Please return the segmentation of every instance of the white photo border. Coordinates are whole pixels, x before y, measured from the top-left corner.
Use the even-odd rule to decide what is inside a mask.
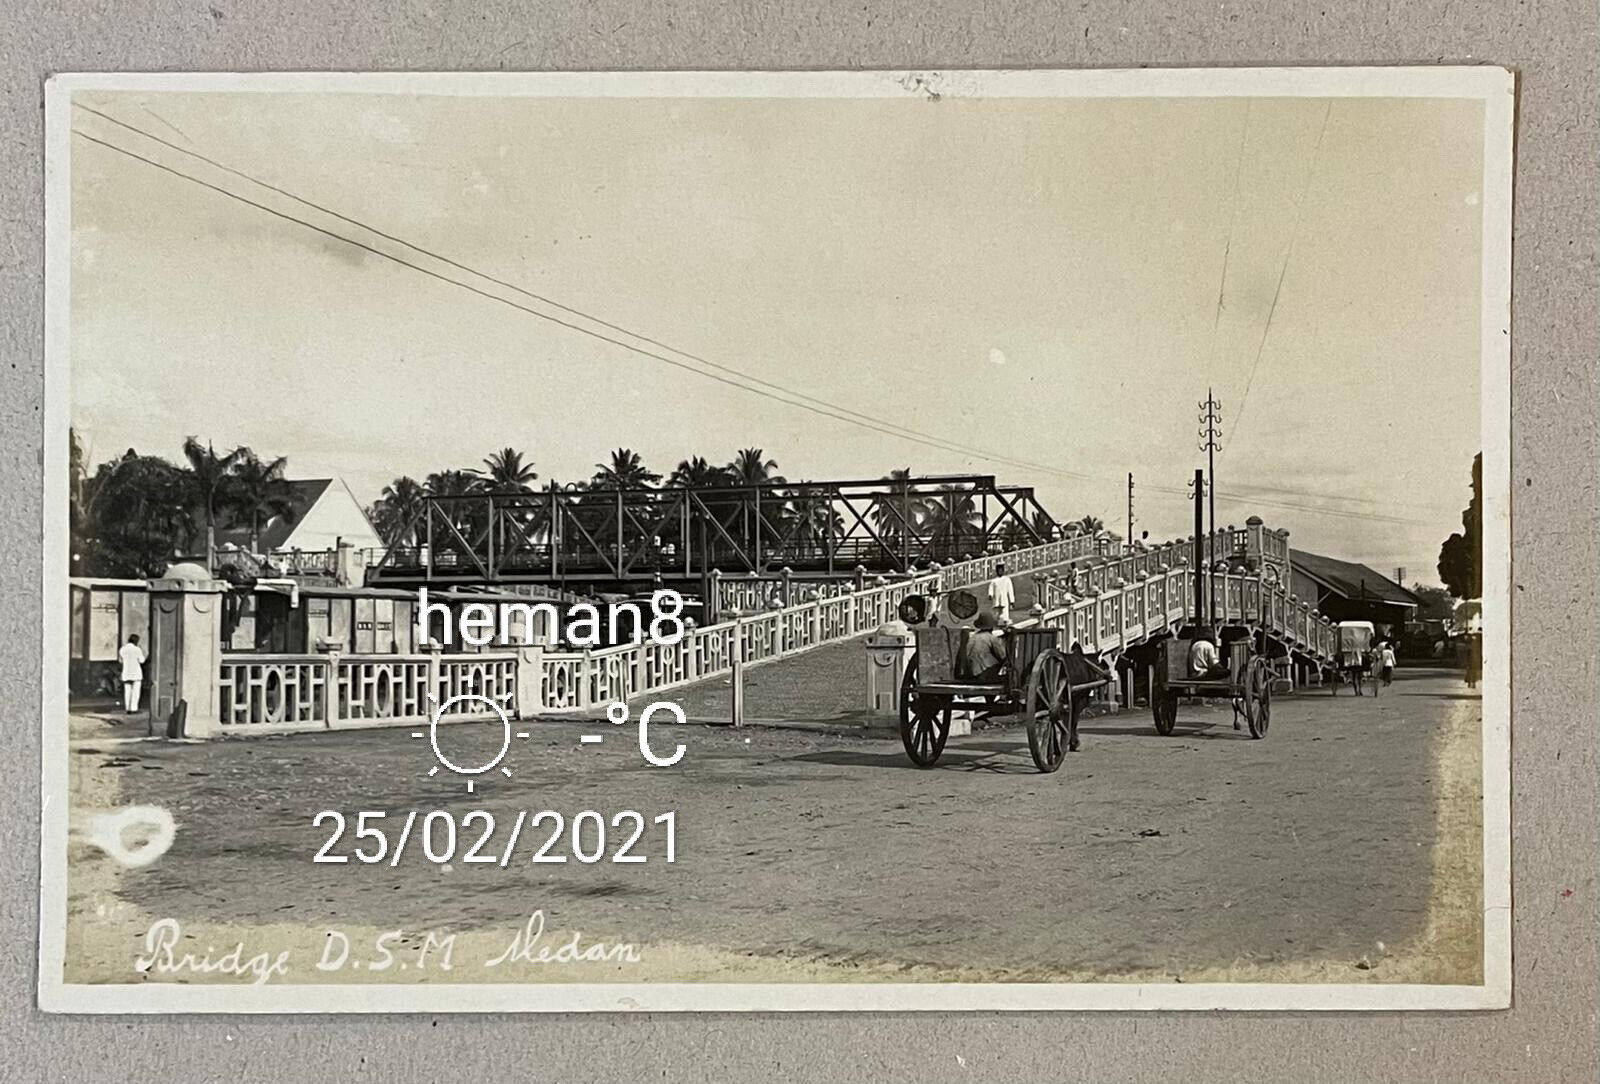
[[[43,496],[44,521],[41,845],[39,1004],[43,1011],[66,1013],[214,1013],[991,1011],[1090,1010],[1461,1010],[1509,1008],[1512,995],[1510,749],[1511,694],[1510,319],[1514,72],[1491,66],[960,71],[535,73],[80,73],[55,75],[45,86],[45,334]],[[185,985],[161,983],[89,984],[64,982],[67,895],[68,761],[67,711],[68,449],[70,417],[70,99],[78,91],[329,93],[527,97],[895,98],[928,94],[959,98],[1156,98],[1201,97],[1440,98],[1483,102],[1481,426],[1483,534],[1483,983],[1479,985],[1234,983],[1163,983],[513,984]]]

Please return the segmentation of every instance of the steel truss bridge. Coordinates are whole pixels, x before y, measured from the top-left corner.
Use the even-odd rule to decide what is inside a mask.
[[[906,573],[917,567],[1036,545],[1061,537],[1062,529],[1037,501],[1032,487],[1001,485],[990,475],[950,475],[913,478],[627,489],[549,488],[535,492],[431,496],[368,574],[368,582],[398,585],[441,583],[569,583],[626,590],[655,582],[705,584],[712,572],[765,575],[787,569],[795,575],[820,578],[854,576],[860,567],[875,573]]]

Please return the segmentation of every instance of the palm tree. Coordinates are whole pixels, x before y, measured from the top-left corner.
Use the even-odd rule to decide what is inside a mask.
[[[496,494],[515,494],[532,492],[531,483],[537,480],[538,474],[532,469],[531,462],[525,462],[523,453],[508,446],[485,458],[482,470],[472,472],[482,488]]]
[[[229,485],[228,506],[248,524],[250,549],[253,554],[256,550],[262,526],[276,516],[282,516],[292,522],[297,510],[283,472],[288,462],[285,456],[263,462],[250,448],[241,448]]]
[[[755,485],[781,483],[786,480],[777,473],[778,463],[774,460],[764,458],[764,449],[751,447],[739,450],[727,469],[735,485]]]
[[[813,551],[826,552],[829,538],[836,540],[844,534],[845,526],[842,516],[834,509],[832,501],[824,497],[804,495],[793,498],[786,512],[796,524],[795,534],[798,553],[802,557],[810,555]]]
[[[612,452],[609,464],[596,464],[597,470],[592,480],[594,487],[632,491],[648,489],[660,482],[661,475],[645,467],[639,454],[627,448],[619,448]]]
[[[890,484],[889,492],[874,498],[870,513],[876,529],[888,545],[896,549],[903,549],[908,527],[913,531],[919,529],[927,515],[926,501],[911,494],[912,471],[909,467],[894,470],[882,480]]]
[[[430,473],[426,478],[423,485],[427,495],[438,497],[451,497],[466,496],[473,493],[479,480],[472,472],[452,469]]]
[[[928,535],[934,541],[936,554],[945,558],[961,553],[981,536],[981,513],[971,491],[946,487],[938,498],[930,498],[924,504],[923,513]]]
[[[777,473],[778,464],[775,460],[765,458],[764,449],[748,447],[739,450],[727,469],[732,484],[742,486],[755,486],[785,482],[783,476]],[[746,505],[741,512],[741,537],[744,544],[750,546],[757,533],[757,527],[754,521],[755,509]]]
[[[1076,522],[1079,534],[1096,536],[1105,529],[1103,521],[1099,518],[1092,515],[1086,515]]]
[[[473,472],[453,469],[429,473],[424,482],[425,493],[431,497],[467,497],[478,493],[484,481]],[[478,520],[476,502],[450,501],[444,508],[448,519],[464,537],[472,538],[473,523]],[[434,546],[450,551],[457,551],[461,548],[451,540],[443,538],[434,538]]]
[[[703,456],[695,456],[689,459],[681,460],[668,479],[669,485],[693,488],[700,488],[729,485],[732,481],[730,468],[712,465]]]
[[[203,447],[194,436],[184,438],[183,452],[188,464],[190,483],[194,499],[202,511],[206,537],[206,567],[209,572],[214,571],[216,546],[215,533],[218,509],[224,504],[233,471],[246,449],[238,448],[219,456],[209,441]]]
[[[416,546],[416,526],[425,505],[426,491],[422,485],[409,476],[400,476],[386,486],[373,510],[373,519],[386,546],[404,545]]]

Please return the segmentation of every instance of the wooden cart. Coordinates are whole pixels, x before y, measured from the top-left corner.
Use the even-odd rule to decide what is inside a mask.
[[[1229,668],[1227,676],[1205,680],[1194,678],[1188,662],[1192,640],[1167,638],[1159,643],[1150,700],[1156,731],[1164,737],[1174,732],[1180,697],[1228,697],[1232,704],[1236,730],[1242,719],[1253,739],[1265,738],[1270,721],[1273,672],[1269,660],[1255,652],[1252,641],[1248,638],[1230,641],[1222,649]]]
[[[1061,630],[1046,628],[1009,628],[1001,630],[1007,647],[1007,664],[998,682],[980,684],[963,675],[959,664],[973,628],[943,624],[915,625],[917,651],[908,664],[902,682],[899,710],[901,739],[911,761],[919,767],[930,768],[938,761],[948,737],[953,713],[961,710],[993,715],[1023,712],[1027,723],[1030,752],[1039,772],[1056,772],[1067,752],[1078,749],[1077,720],[1091,690],[1108,683],[1111,676],[1081,654],[1069,654],[1060,649]]]

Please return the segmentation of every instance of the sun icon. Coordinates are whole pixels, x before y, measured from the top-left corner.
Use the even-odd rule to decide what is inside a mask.
[[[501,764],[508,753],[512,738],[527,739],[531,736],[526,730],[513,733],[506,705],[513,694],[509,692],[496,698],[474,693],[457,694],[440,703],[432,693],[427,698],[436,705],[428,730],[411,731],[411,739],[428,739],[433,755],[438,762],[425,773],[430,777],[437,774],[441,767],[458,775],[467,776],[467,792],[474,793],[476,781],[473,777],[498,769],[503,776],[510,777],[512,772]],[[493,757],[481,765],[465,766],[454,763],[441,750],[438,738],[440,721],[454,709],[458,714],[465,710],[467,705],[484,705],[499,719],[502,725],[502,743]]]

